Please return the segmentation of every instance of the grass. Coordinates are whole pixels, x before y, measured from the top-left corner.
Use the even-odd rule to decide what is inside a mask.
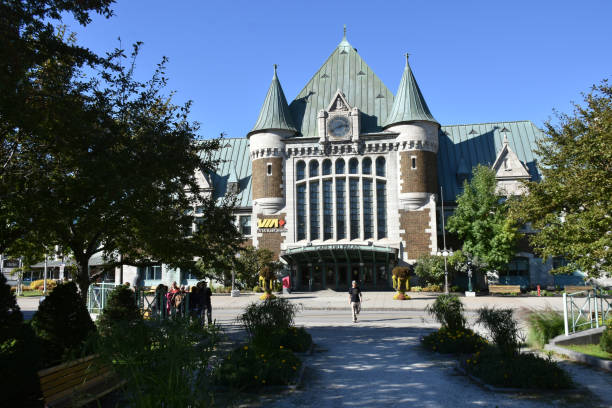
[[[20,296],[23,297],[32,297],[43,296],[43,291],[41,290],[24,290],[22,295]]]
[[[602,350],[599,344],[592,344],[588,345],[567,345],[561,346],[574,351],[592,356],[599,358],[608,360],[612,360],[612,354]]]

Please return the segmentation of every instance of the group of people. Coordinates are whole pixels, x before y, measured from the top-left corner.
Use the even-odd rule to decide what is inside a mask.
[[[192,286],[190,290],[184,286],[179,287],[176,281],[168,288],[162,284],[158,285],[155,292],[155,299],[153,308],[156,309],[158,304],[161,306],[161,300],[164,295],[166,299],[166,312],[169,316],[176,314],[187,315],[187,312],[193,318],[203,322],[205,314],[208,324],[212,324],[212,306],[211,301],[212,293],[211,289],[207,287],[206,281],[200,281],[194,286]],[[186,310],[183,304],[186,300],[188,293],[189,295],[188,310]]]

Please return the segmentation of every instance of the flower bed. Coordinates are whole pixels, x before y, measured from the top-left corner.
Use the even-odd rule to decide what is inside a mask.
[[[481,336],[467,328],[462,328],[453,330],[443,327],[441,329],[430,334],[421,339],[424,347],[432,351],[443,353],[470,354],[482,350],[487,344],[486,340]]]

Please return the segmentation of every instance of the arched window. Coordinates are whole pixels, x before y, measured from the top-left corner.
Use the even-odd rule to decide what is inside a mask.
[[[344,174],[345,172],[345,163],[344,159],[341,158],[337,160],[336,161],[335,165],[336,169],[336,174]]]
[[[376,160],[376,175],[382,177],[386,176],[385,175],[385,158],[383,157],[378,157]]]
[[[349,162],[349,173],[352,174],[358,174],[358,170],[359,164],[357,159],[356,158],[352,158]]]
[[[363,159],[362,164],[362,173],[365,174],[371,174],[372,172],[372,160],[369,158],[367,157]]]
[[[306,166],[304,161],[298,161],[297,165],[296,166],[296,178],[297,180],[301,180],[305,178],[305,168]]]
[[[331,160],[327,159],[326,158],[323,162],[322,167],[322,175],[330,175],[332,170],[332,165]]]
[[[309,177],[314,177],[318,176],[318,174],[319,164],[317,160],[311,160],[309,164]]]

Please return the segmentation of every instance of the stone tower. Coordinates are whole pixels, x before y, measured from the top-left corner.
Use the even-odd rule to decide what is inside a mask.
[[[276,70],[278,66],[274,65],[274,74],[267,95],[260,112],[257,122],[247,136],[250,143],[250,153],[252,164],[252,182],[253,216],[252,224],[253,245],[269,249],[278,255],[282,239],[281,232],[266,233],[264,240],[257,232],[261,220],[268,219],[275,215],[274,219],[284,221],[285,215],[280,213],[285,207],[285,139],[294,136],[297,132],[283,91],[278,78]]]
[[[406,63],[402,78],[390,113],[384,125],[384,129],[389,132],[397,133],[396,143],[398,152],[398,170],[400,234],[404,250],[400,257],[405,261],[413,261],[421,255],[435,252],[437,248],[436,213],[438,135],[440,125],[431,114],[414,77],[406,54]]]

